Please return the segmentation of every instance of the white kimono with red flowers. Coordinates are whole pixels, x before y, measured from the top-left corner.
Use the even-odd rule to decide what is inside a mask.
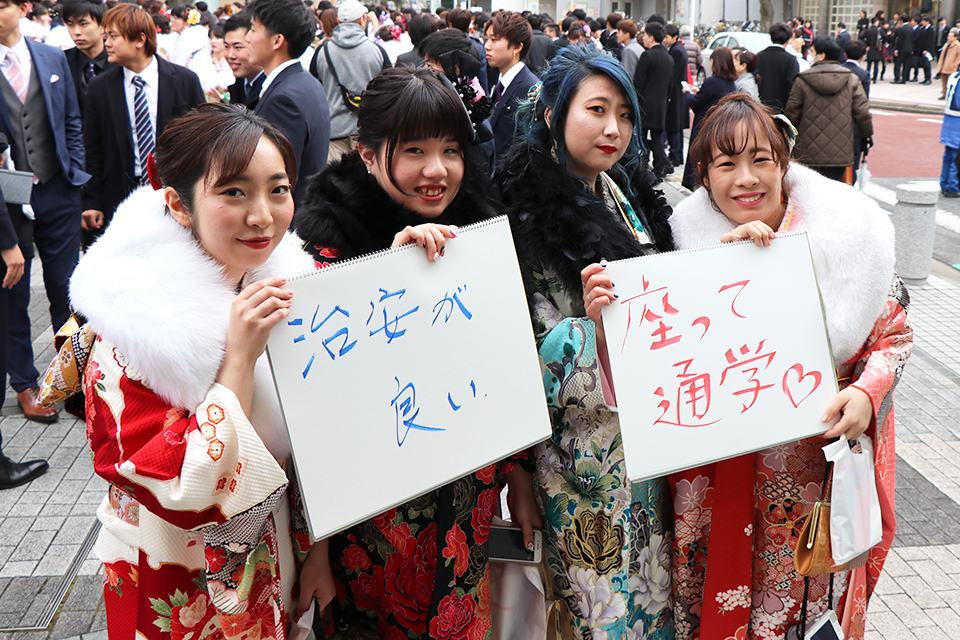
[[[136,191],[117,211],[109,229],[80,262],[71,281],[71,301],[96,335],[84,373],[87,431],[96,473],[112,484],[97,514],[103,526],[95,551],[104,564],[108,632],[111,640],[141,638],[286,638],[295,604],[293,594],[298,574],[298,553],[305,553],[310,543],[284,466],[291,450],[265,356],[257,363],[253,407],[248,419],[232,391],[215,382],[222,361],[230,305],[237,291],[189,232],[164,211],[162,194],[147,187]],[[312,269],[313,261],[298,248],[298,241],[290,237],[281,243],[265,265],[246,275],[244,284],[268,277]]]

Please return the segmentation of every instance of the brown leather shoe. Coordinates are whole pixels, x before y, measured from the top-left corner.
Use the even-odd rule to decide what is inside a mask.
[[[52,407],[48,408],[41,407],[37,404],[38,398],[39,388],[36,386],[25,390],[17,394],[17,399],[20,406],[24,410],[24,415],[27,419],[47,423],[51,423],[57,421],[58,417],[58,413],[56,409]]]

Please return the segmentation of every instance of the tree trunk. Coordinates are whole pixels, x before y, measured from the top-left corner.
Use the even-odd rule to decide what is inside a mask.
[[[767,32],[773,21],[773,17],[774,13],[772,0],[760,0],[760,22],[762,31]]]

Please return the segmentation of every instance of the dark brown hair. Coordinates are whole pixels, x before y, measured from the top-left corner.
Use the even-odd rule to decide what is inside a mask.
[[[732,49],[722,46],[714,50],[710,57],[712,73],[715,76],[725,80],[736,80],[737,74],[733,62]]]
[[[769,141],[774,160],[780,167],[782,171],[786,171],[789,163],[790,153],[786,140],[774,122],[771,111],[747,94],[736,92],[725,96],[714,106],[708,112],[689,151],[691,160],[694,164],[698,181],[701,185],[705,185],[709,166],[716,154],[731,156],[739,155],[748,147],[751,140],[757,140],[762,133]],[[737,139],[738,134],[744,127],[748,133],[738,145]]]
[[[323,11],[320,16],[320,22],[323,33],[327,36],[331,38],[333,29],[339,24],[339,20],[337,10],[336,8],[330,8]]]
[[[139,42],[141,35],[145,36],[144,52],[149,56],[153,56],[157,51],[156,24],[148,12],[135,4],[122,3],[106,11],[103,17],[102,25],[105,30],[114,29],[125,39],[132,43]]]
[[[736,48],[734,51],[740,63],[745,65],[747,72],[752,73],[758,68],[758,56],[754,53],[744,48]]]
[[[160,136],[155,158],[158,177],[163,186],[174,188],[188,213],[193,213],[195,187],[202,181],[204,187],[211,184],[216,187],[226,184],[237,178],[247,167],[260,140],[264,137],[276,146],[283,158],[286,172],[291,184],[295,185],[297,174],[295,153],[288,140],[268,121],[246,110],[243,106],[214,103],[206,103],[171,121]]]
[[[529,52],[532,43],[533,35],[532,28],[527,20],[519,13],[503,11],[492,18],[487,28],[492,30],[493,38],[506,38],[511,46],[522,45],[520,53],[520,61],[524,60]]]

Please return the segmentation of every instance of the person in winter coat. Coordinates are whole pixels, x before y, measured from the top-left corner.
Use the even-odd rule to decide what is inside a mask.
[[[505,156],[495,175],[512,229],[529,302],[540,355],[552,376],[544,378],[554,437],[535,447],[538,487],[545,514],[545,545],[549,580],[570,609],[576,638],[643,638],[659,640],[673,639],[670,570],[670,500],[662,478],[631,485],[627,479],[614,390],[608,376],[601,307],[614,302],[613,286],[601,262],[673,249],[667,218],[671,212],[641,154],[637,139],[642,121],[633,85],[618,61],[592,47],[569,46],[556,56],[542,83],[521,107],[521,138]]]
[[[854,155],[854,121],[858,126],[862,139],[873,136],[873,126],[867,97],[858,77],[837,63],[840,48],[831,36],[819,36],[814,40],[813,47],[815,63],[811,69],[798,75],[794,83],[784,113],[799,131],[794,158],[826,176],[836,180],[842,180],[846,168],[852,166]]]
[[[957,92],[958,81],[960,81],[960,73],[955,71],[948,79],[946,95],[947,95],[939,143],[944,145],[944,150],[940,180],[941,195],[948,198],[960,198],[960,180],[956,161],[960,147],[960,96]]]
[[[690,86],[685,94],[687,105],[694,112],[694,118],[691,130],[690,141],[691,147],[697,136],[701,123],[710,109],[725,95],[736,91],[736,70],[734,66],[732,49],[720,46],[711,55],[710,60],[712,71],[711,77],[707,78],[699,90]],[[692,190],[695,186],[695,170],[689,153],[684,168],[682,186]]]
[[[654,22],[648,22],[644,29],[642,36],[646,50],[637,63],[634,78],[635,87],[641,102],[643,136],[653,155],[653,169],[658,178],[664,179],[673,170],[672,163],[668,160],[664,147],[664,136],[669,98],[672,93],[674,59],[663,45],[665,34],[664,26]]]
[[[665,26],[666,36],[664,43],[674,61],[673,70],[673,80],[668,105],[665,125],[667,142],[669,146],[669,160],[674,167],[680,166],[684,164],[683,145],[683,130],[689,128],[690,122],[689,110],[684,94],[683,83],[687,81],[688,65],[688,53],[686,48],[679,37],[679,30],[676,25],[670,23]]]
[[[78,367],[86,402],[86,427],[96,473],[111,484],[97,514],[102,526],[95,549],[104,566],[104,593],[108,632],[110,639],[218,638],[243,635],[267,638],[286,638],[296,610],[305,611],[315,596],[321,609],[334,597],[334,584],[326,563],[326,542],[311,547],[296,480],[291,473],[289,440],[264,351],[272,328],[288,316],[293,294],[279,275],[313,270],[313,261],[286,232],[295,211],[291,185],[297,174],[292,146],[274,126],[240,106],[206,104],[171,122],[158,140],[155,166],[148,166],[150,184],[137,189],[117,210],[112,223],[79,263],[69,284],[72,306],[88,323],[66,343],[55,364]]]
[[[759,101],[758,81],[755,73],[758,63],[757,57],[754,53],[742,48],[733,49],[734,63],[737,75],[735,82],[738,91],[745,93]]]
[[[393,66],[389,56],[383,48],[367,37],[364,25],[367,18],[364,7],[356,0],[345,0],[338,5],[339,24],[334,28],[330,40],[316,49],[310,70],[325,88],[330,114],[330,143],[328,151],[327,163],[333,162],[352,149],[351,137],[357,134],[357,116],[345,100],[343,93],[344,89],[359,97],[369,81],[384,69]]]
[[[689,25],[682,25],[679,30],[680,38],[688,53],[688,63],[690,74],[690,80],[691,84],[696,82],[699,69],[702,67],[703,58],[701,48],[693,39],[691,29]]]
[[[947,83],[950,76],[960,68],[960,41],[958,41],[958,34],[960,31],[956,28],[951,28],[948,33],[946,45],[942,48],[938,62],[937,71],[941,78],[942,82],[942,92],[939,99],[945,99],[947,88]]]
[[[297,232],[317,261],[325,265],[412,242],[423,248],[430,261],[442,261],[447,239],[456,237],[457,227],[491,218],[495,212],[467,152],[475,125],[483,121],[469,114],[468,106],[433,69],[401,66],[383,71],[367,86],[358,113],[358,146],[310,180],[302,210],[298,211]],[[492,625],[486,536],[504,481],[510,486],[507,500],[513,522],[522,525],[525,542],[533,543],[533,529],[542,526],[533,493],[532,475],[520,465],[532,466],[524,454],[518,454],[428,493],[330,537],[330,557],[337,586],[336,627],[364,630],[383,638],[441,638],[454,615],[459,637],[486,638]]]
[[[828,179],[790,160],[790,140],[796,135],[789,123],[773,119],[768,110],[739,92],[722,99],[708,117],[690,154],[696,159],[702,188],[679,204],[669,222],[680,250],[749,238],[761,247],[778,242],[777,235],[789,231],[806,231],[811,247],[840,390],[825,411],[824,423],[842,414],[840,421],[824,434],[670,475],[675,502],[674,583],[678,640],[694,638],[785,638],[807,610],[807,629],[826,610],[835,608],[846,639],[863,640],[867,603],[878,581],[896,530],[893,501],[895,476],[893,391],[912,349],[913,331],[906,317],[909,295],[894,271],[894,230],[888,216],[873,199],[850,187]],[[793,566],[797,534],[823,490],[826,462],[820,446],[842,433],[852,442],[865,435],[874,443],[874,466],[882,523],[882,540],[867,553],[859,569],[810,577],[809,591]]]
[[[862,38],[867,46],[867,71],[872,73],[872,82],[876,83],[878,79],[883,80],[886,63],[884,57],[884,37],[881,28],[881,23],[880,19],[875,17],[869,27],[865,29]]]

